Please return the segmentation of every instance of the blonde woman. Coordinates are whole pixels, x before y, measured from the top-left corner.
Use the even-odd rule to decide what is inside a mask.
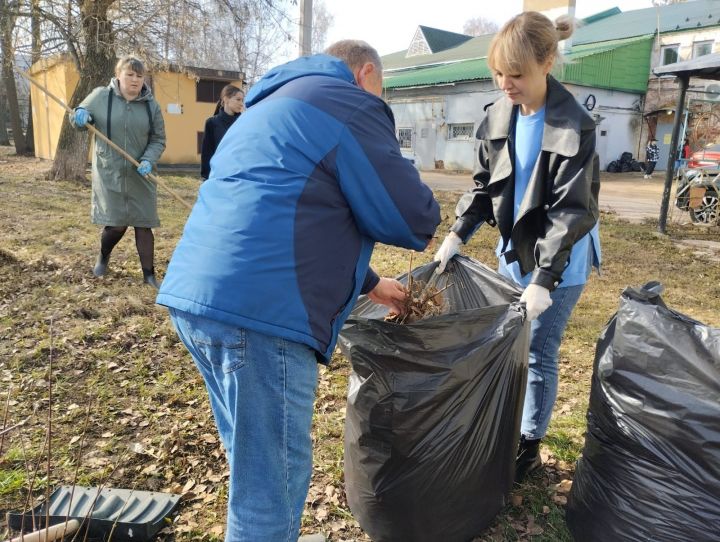
[[[497,85],[505,95],[490,107],[477,132],[479,143],[479,164],[474,176],[476,188],[462,197],[456,208],[456,222],[435,256],[440,273],[481,224],[486,223],[499,228],[501,236],[497,249],[499,272],[525,289],[522,296],[531,325],[529,368],[516,469],[516,482],[541,466],[539,445],[547,430],[557,393],[559,344],[570,316],[580,296],[592,268],[601,262],[597,222],[598,218],[599,171],[595,151],[595,124],[574,98],[550,73],[558,58],[558,42],[571,36],[574,27],[571,18],[562,18],[554,23],[539,12],[525,12],[509,21],[493,39],[487,59]]]
[[[95,139],[92,166],[92,222],[103,226],[100,243],[100,250],[92,273],[98,278],[106,274],[111,252],[130,226],[134,227],[136,244],[145,283],[158,288],[154,267],[154,237],[152,228],[160,225],[157,210],[156,184],[145,177],[152,170],[165,148],[165,130],[161,109],[144,80],[145,68],[141,60],[133,56],[123,56],[117,63],[114,76],[108,86],[95,88],[73,112],[70,119],[75,128],[84,129],[89,122],[141,163],[137,169],[103,140]]]

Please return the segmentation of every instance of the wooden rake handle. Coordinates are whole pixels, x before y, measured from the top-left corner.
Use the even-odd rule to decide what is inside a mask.
[[[107,143],[127,160],[137,167],[139,163],[123,149],[116,144],[91,124],[85,124],[89,131]],[[160,186],[188,209],[190,211],[193,207],[171,188],[167,184],[163,179],[152,173],[148,173],[145,177]],[[36,81],[19,69],[15,68],[15,71],[41,90],[72,115],[73,111],[67,104],[57,97],[41,84]]]
[[[61,523],[26,534],[22,534],[12,539],[7,540],[6,542],[53,542],[61,539],[65,536],[75,533],[80,528],[80,521],[73,519],[66,522]]]

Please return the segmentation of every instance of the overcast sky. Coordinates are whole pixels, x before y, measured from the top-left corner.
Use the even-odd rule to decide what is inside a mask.
[[[410,42],[418,25],[422,25],[462,33],[464,23],[471,18],[480,16],[493,21],[500,25],[516,14],[522,11],[523,0],[327,0],[323,0],[328,10],[334,17],[334,23],[328,33],[327,45],[341,39],[363,39],[376,48],[381,55],[406,49]],[[576,0],[576,16],[582,18],[616,6],[625,11],[653,6],[649,0]]]

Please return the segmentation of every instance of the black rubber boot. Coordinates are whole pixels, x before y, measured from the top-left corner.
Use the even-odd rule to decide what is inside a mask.
[[[101,277],[106,274],[110,255],[105,256],[102,252],[98,256],[95,265],[93,269],[93,275],[96,277]]]
[[[520,440],[516,461],[515,483],[522,483],[525,478],[531,473],[540,469],[542,465],[542,461],[539,450],[541,439],[528,440],[523,435]]]
[[[143,282],[152,286],[156,289],[159,289],[159,285],[156,279],[154,272],[154,267],[151,269],[142,269],[143,273]]]

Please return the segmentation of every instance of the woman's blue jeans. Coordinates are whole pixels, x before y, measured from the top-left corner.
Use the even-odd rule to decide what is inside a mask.
[[[531,338],[529,360],[529,369],[521,427],[521,433],[527,439],[539,439],[545,436],[550,420],[557,394],[558,382],[558,355],[561,340],[571,314],[583,291],[584,285],[556,288],[551,294],[552,305],[535,320],[531,323]]]
[[[189,351],[205,381],[217,427],[229,461],[230,473],[226,535],[226,542],[295,542],[298,537],[301,517],[312,471],[312,445],[310,436],[317,376],[317,364],[314,351],[305,345],[170,309],[171,318],[180,338]]]

